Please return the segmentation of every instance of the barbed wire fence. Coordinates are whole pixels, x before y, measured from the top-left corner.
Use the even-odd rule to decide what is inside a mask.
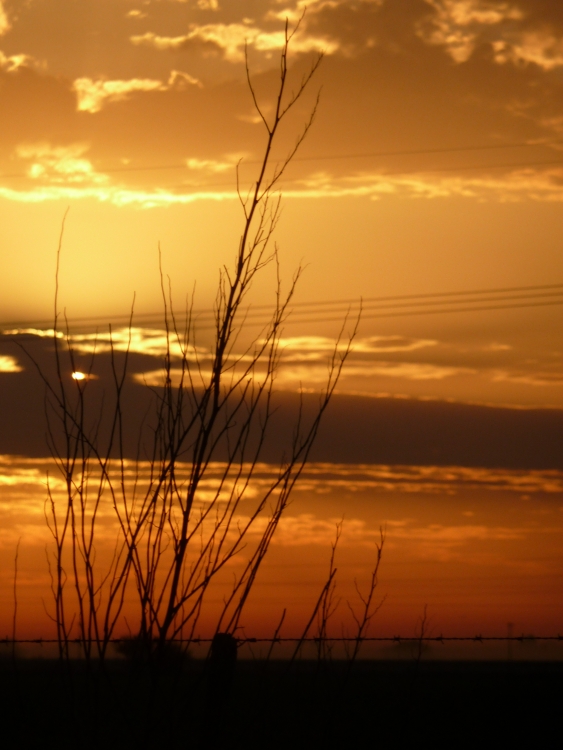
[[[477,643],[492,642],[519,642],[548,641],[563,642],[563,635],[538,636],[531,634],[523,634],[519,636],[488,636],[484,635],[464,636],[405,636],[397,635],[393,636],[347,637],[328,637],[324,638],[316,637],[234,637],[238,645],[261,643],[318,643],[324,641],[332,643],[380,642],[395,643],[420,643],[473,642]],[[0,639],[0,645],[47,644],[55,644],[59,642],[56,638],[42,638],[14,639],[7,637]],[[206,638],[195,637],[183,639],[179,638],[174,639],[173,643],[185,645],[192,644],[196,645],[214,642],[212,637]],[[114,644],[129,643],[135,638],[127,637],[117,637],[108,640]],[[84,640],[80,638],[70,638],[68,644],[80,644]]]

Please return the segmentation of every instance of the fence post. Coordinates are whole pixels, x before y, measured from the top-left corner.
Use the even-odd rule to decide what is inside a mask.
[[[205,718],[208,729],[216,736],[222,733],[225,727],[226,715],[236,663],[238,643],[236,638],[228,633],[218,633],[214,636],[211,646],[207,669],[207,691],[205,713]]]

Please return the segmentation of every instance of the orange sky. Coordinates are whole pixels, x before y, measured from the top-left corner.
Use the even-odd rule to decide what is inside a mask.
[[[205,313],[213,304],[220,266],[232,262],[244,219],[235,192],[235,166],[239,161],[242,184],[251,184],[264,143],[264,130],[255,113],[245,77],[244,45],[247,41],[253,82],[268,114],[278,75],[278,51],[285,17],[293,23],[308,8],[291,50],[290,71],[294,86],[319,50],[326,56],[309,90],[286,124],[273,156],[281,158],[293,144],[321,86],[320,105],[312,130],[280,184],[284,209],[276,232],[284,283],[299,264],[305,266],[284,340],[285,361],[278,382],[281,390],[318,389],[325,379],[325,361],[346,309],[364,299],[365,310],[353,353],[341,380],[331,428],[344,440],[322,435],[316,460],[338,464],[433,465],[557,473],[554,489],[539,492],[537,505],[520,498],[530,492],[476,490],[464,474],[455,479],[455,521],[448,517],[442,503],[420,483],[416,513],[406,496],[363,485],[364,506],[348,498],[341,512],[333,504],[338,485],[327,483],[327,505],[312,491],[295,517],[360,519],[371,530],[389,521],[388,601],[380,617],[391,627],[412,627],[424,603],[434,604],[442,627],[502,630],[510,619],[529,629],[558,628],[552,600],[560,582],[561,485],[561,421],[563,405],[562,291],[563,287],[563,6],[544,0],[197,0],[0,0],[0,244],[2,255],[0,318],[4,332],[47,329],[52,312],[56,247],[64,213],[69,207],[61,256],[60,301],[70,319],[93,318],[74,325],[75,344],[85,358],[92,347],[91,331],[111,317],[119,328],[134,296],[138,320],[131,362],[135,383],[160,377],[161,332],[158,245],[179,309],[195,285],[195,308]],[[41,456],[42,431],[34,430],[42,408],[29,364],[5,334],[0,342],[0,402],[5,426],[0,453]],[[16,519],[21,478],[2,484],[2,507],[9,517],[2,554],[9,562],[18,533],[24,550],[29,520]],[[253,290],[252,304],[268,304],[274,299],[271,268]],[[511,592],[493,616],[489,609],[504,581]],[[100,389],[108,370],[107,352],[98,344]],[[209,355],[211,333],[202,325],[199,342],[203,359]],[[29,344],[43,363],[50,354],[44,338]],[[37,574],[36,541],[29,541],[30,582]],[[433,446],[427,434],[436,423],[442,432]],[[528,576],[525,592],[514,586],[518,575]],[[397,425],[376,434],[368,424]],[[460,584],[467,593],[464,605],[455,598]],[[343,539],[345,566],[353,562]]]

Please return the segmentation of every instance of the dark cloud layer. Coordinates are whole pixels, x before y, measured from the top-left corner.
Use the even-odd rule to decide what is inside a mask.
[[[521,469],[563,469],[563,410],[498,408],[441,401],[335,395],[326,414],[311,456],[312,460],[341,463],[359,463],[437,465]],[[0,453],[39,456],[47,455],[45,407],[45,388],[34,368],[17,373],[0,373],[0,411],[2,426],[0,433]],[[142,444],[142,458],[150,453],[155,397],[158,392],[129,379],[123,398],[123,408],[126,418],[125,446],[128,457],[135,457],[139,444],[139,429],[145,429]],[[281,391],[275,398],[276,413],[261,458],[267,461],[277,461],[290,446],[299,408],[299,395]],[[98,355],[94,371],[99,378],[88,383],[87,389],[89,408],[87,418],[92,429],[102,415],[100,433],[104,440],[112,413],[113,396],[111,365],[108,355]],[[51,381],[55,382],[51,343],[44,340],[27,342],[29,349]],[[303,396],[304,424],[310,424],[318,404],[318,395],[308,393]],[[132,355],[129,371],[139,371],[155,361],[139,355]],[[75,368],[88,371],[88,357],[77,357]],[[60,435],[56,412],[50,412],[53,432]],[[215,457],[219,461],[225,458],[225,446],[221,446]],[[70,368],[65,364],[63,376],[71,385]],[[123,363],[122,355],[117,355],[118,372]]]

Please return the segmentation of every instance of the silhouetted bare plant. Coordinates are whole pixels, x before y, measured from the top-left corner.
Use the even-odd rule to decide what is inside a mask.
[[[262,564],[294,488],[306,464],[322,418],[336,386],[357,329],[358,318],[349,326],[344,322],[330,360],[326,382],[313,417],[306,420],[301,402],[292,438],[271,482],[260,491],[249,512],[242,516],[241,505],[249,502],[274,412],[275,377],[281,361],[280,339],[301,272],[298,267],[286,291],[282,287],[277,247],[271,245],[280,210],[279,181],[309,131],[317,111],[318,95],[292,149],[280,163],[272,164],[272,149],[286,116],[307,89],[323,57],[318,54],[294,91],[288,92],[288,51],[300,22],[291,30],[286,22],[278,85],[271,117],[258,100],[246,55],[246,74],[252,100],[266,132],[266,141],[256,180],[247,195],[242,193],[237,166],[237,190],[245,221],[233,265],[221,269],[214,309],[214,344],[205,362],[196,343],[197,327],[191,299],[181,326],[161,269],[161,285],[166,343],[161,386],[153,389],[156,411],[152,422],[144,427],[152,432],[147,481],[141,481],[141,445],[147,442],[140,434],[137,461],[127,458],[123,437],[127,429],[123,398],[126,387],[133,314],[121,364],[111,326],[108,335],[113,381],[111,399],[102,406],[111,419],[102,439],[100,419],[89,419],[88,387],[96,353],[94,348],[86,377],[69,382],[68,370],[77,371],[75,345],[67,322],[61,332],[58,283],[64,221],[58,246],[53,337],[56,373],[53,381],[37,366],[46,386],[50,449],[65,487],[63,503],[53,490],[53,478],[48,479],[46,515],[55,546],[49,561],[60,657],[69,657],[69,641],[78,634],[85,657],[103,659],[123,619],[125,601],[136,591],[137,613],[132,633],[148,654],[164,654],[169,641],[193,639],[212,588],[244,548],[246,555],[215,619],[214,631],[232,635],[240,628],[242,615]],[[275,299],[269,323],[240,353],[249,291],[260,272],[272,263],[276,271]],[[110,507],[119,528],[111,560],[104,565],[96,558],[101,516]],[[327,622],[333,610],[335,542],[332,551],[330,576],[312,618],[320,612],[320,644],[324,643]]]
[[[363,594],[360,589],[357,580],[354,581],[355,589],[361,604],[358,612],[348,601],[347,603],[356,627],[356,632],[352,647],[348,649],[348,644],[346,644],[349,666],[351,667],[356,660],[363,642],[368,635],[369,628],[372,620],[379,610],[385,601],[385,596],[378,602],[374,601],[376,591],[378,583],[378,576],[385,539],[385,534],[384,530],[380,528],[380,542],[375,544],[376,554],[374,566],[371,572],[371,577],[367,589]]]
[[[335,613],[340,603],[340,599],[335,599],[336,581],[336,577],[337,569],[335,565],[335,557],[336,551],[342,532],[343,521],[339,521],[336,526],[335,538],[331,546],[331,553],[329,561],[328,584],[323,590],[317,614],[317,657],[318,661],[324,660],[330,657],[332,652],[332,647],[329,640],[328,625],[329,621]]]

